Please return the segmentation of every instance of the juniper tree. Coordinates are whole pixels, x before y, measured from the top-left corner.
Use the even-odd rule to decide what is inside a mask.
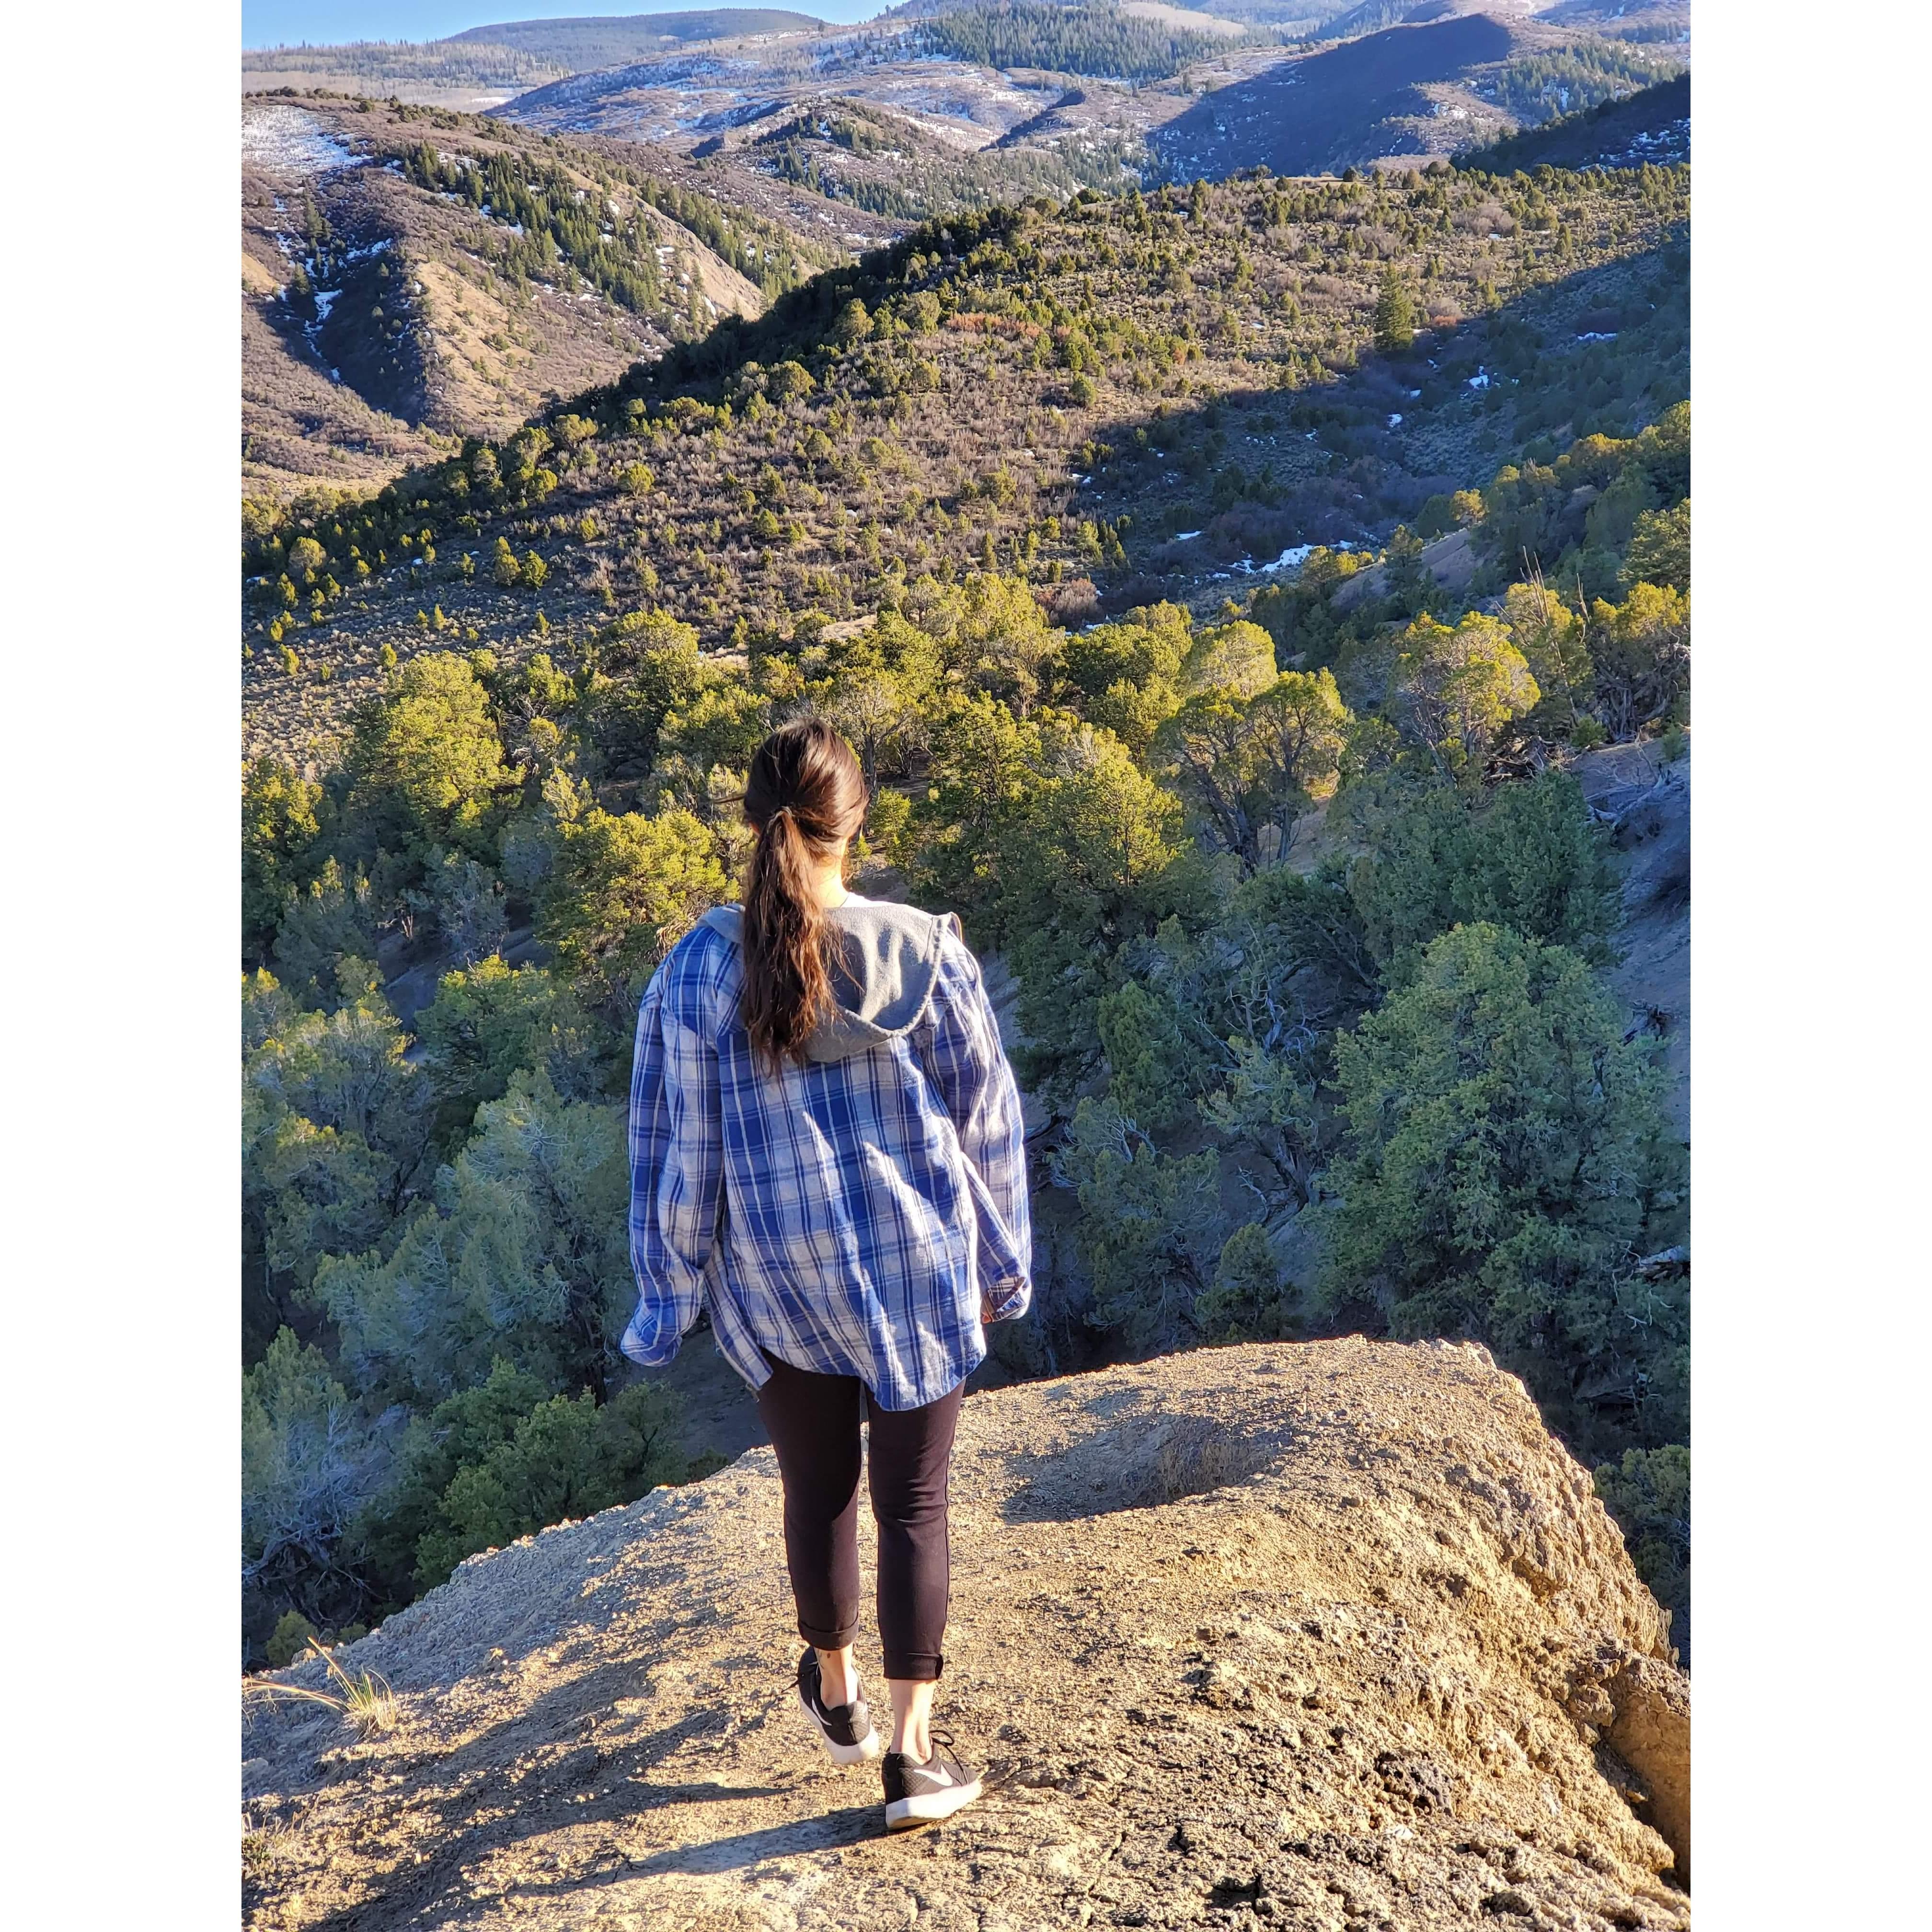
[[[1687,1421],[1688,1302],[1682,1282],[1650,1283],[1634,1268],[1648,1239],[1682,1208],[1685,1151],[1670,1129],[1662,1076],[1646,1040],[1627,1041],[1622,1005],[1576,954],[1490,923],[1456,926],[1426,949],[1412,980],[1336,1041],[1334,1086],[1346,1126],[1345,1150],[1327,1177],[1340,1202],[1330,1213],[1325,1292],[1330,1304],[1383,1296],[1396,1336],[1466,1335],[1484,1342],[1528,1382],[1558,1426],[1586,1445],[1613,1437],[1653,1444],[1682,1438]]]

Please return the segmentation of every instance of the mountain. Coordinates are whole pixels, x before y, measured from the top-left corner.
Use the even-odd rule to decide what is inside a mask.
[[[844,252],[798,240],[790,230],[686,186],[681,166],[652,172],[635,151],[548,141],[512,126],[438,110],[308,95],[250,97],[243,119],[244,490],[277,496],[316,482],[344,487],[380,485],[407,462],[430,460],[448,436],[506,435],[547,402],[608,379],[724,314],[755,315],[775,293]]]
[[[527,20],[483,25],[448,36],[444,44],[460,46],[472,44],[504,46],[576,72],[617,64],[665,46],[755,36],[816,33],[826,24],[815,16],[782,9],[722,8],[636,15]]]
[[[817,32],[824,24],[810,16],[781,10],[727,8],[626,16],[512,22],[482,26],[431,42],[381,41],[244,50],[242,63],[244,88],[263,92],[284,86],[394,96],[410,104],[479,110],[500,104],[520,92],[583,70],[611,65],[664,50],[717,39]]]
[[[535,619],[580,631],[626,608],[661,604],[717,649],[748,635],[861,620],[923,572],[1018,569],[1063,622],[1163,597],[1211,608],[1310,544],[1377,544],[1532,451],[1546,462],[1572,437],[1629,434],[1688,394],[1687,172],[1563,175],[1542,184],[1443,170],[1354,182],[1256,181],[949,218],[784,295],[754,322],[734,319],[550,413],[550,427],[490,456],[487,488],[476,459],[424,470],[360,513],[262,518],[250,543],[244,704],[250,746],[299,754],[356,694],[377,687],[385,646],[406,656],[443,634],[417,620],[433,609],[464,639],[514,653],[530,650]],[[290,546],[303,536],[322,547],[337,591],[291,613],[277,586]],[[1378,350],[1376,308],[1390,282],[1408,290],[1421,332],[1409,350]],[[542,562],[542,594],[495,582],[489,562],[498,539]],[[432,569],[399,539],[427,530],[437,548]],[[288,640],[304,668],[292,676],[266,646]]]
[[[874,1774],[828,1767],[793,1705],[779,1486],[771,1451],[756,1449],[716,1474],[471,1558],[446,1585],[333,1656],[346,1681],[380,1674],[394,1701],[365,1732],[299,1694],[334,1689],[319,1660],[251,1680],[244,1738],[244,1922],[262,1928],[587,1922],[855,1932],[895,1925],[1348,1922],[1431,1931],[1498,1924],[1688,1927],[1689,1689],[1615,1526],[1517,1382],[1472,1344],[1379,1345],[1355,1340],[1218,1349],[972,1395],[963,1408],[952,1469],[952,1622],[938,1714],[987,1780],[986,1796],[943,1828],[888,1839]]]

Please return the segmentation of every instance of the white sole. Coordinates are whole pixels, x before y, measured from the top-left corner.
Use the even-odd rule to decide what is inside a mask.
[[[835,1763],[844,1766],[873,1761],[880,1756],[884,1745],[875,1726],[869,1727],[865,1737],[851,1746],[837,1744],[826,1736],[802,1690],[796,1692],[797,1705]]]
[[[976,1778],[970,1784],[934,1792],[921,1794],[889,1802],[885,1808],[888,1831],[908,1830],[921,1824],[942,1820],[956,1814],[981,1796],[981,1780]]]

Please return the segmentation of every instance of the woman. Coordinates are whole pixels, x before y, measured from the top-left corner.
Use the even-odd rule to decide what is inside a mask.
[[[980,1795],[980,1782],[929,1722],[949,1602],[946,1481],[964,1379],[986,1355],[985,1324],[1022,1314],[1030,1302],[1030,1231],[1020,1101],[980,974],[955,918],[849,894],[842,882],[847,846],[863,820],[868,794],[850,746],[822,721],[802,721],[774,732],[752,759],[742,808],[757,836],[741,907],[715,909],[670,950],[642,999],[632,1100],[632,1246],[640,1300],[622,1346],[640,1364],[667,1364],[703,1304],[721,1352],[754,1390],[783,1478],[787,1557],[805,1648],[797,1666],[797,1699],[836,1762],[868,1761],[881,1750],[853,1660],[860,1604],[856,1529],[862,1417],[870,1424],[869,1492],[878,1532],[877,1613],[893,1725],[882,1769],[889,1829],[950,1816]]]

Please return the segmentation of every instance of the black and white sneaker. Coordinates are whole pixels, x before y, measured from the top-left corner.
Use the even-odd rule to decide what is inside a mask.
[[[932,1755],[922,1764],[900,1753],[886,1752],[881,1763],[887,1830],[900,1831],[951,1816],[981,1796],[980,1777],[963,1766],[950,1749],[952,1741],[949,1735],[936,1729],[932,1732]]]
[[[799,1705],[813,1724],[835,1763],[849,1765],[878,1759],[884,1746],[856,1680],[853,1701],[843,1706],[828,1707],[822,1700],[820,1667],[815,1648],[807,1647],[800,1660],[796,1677]]]

